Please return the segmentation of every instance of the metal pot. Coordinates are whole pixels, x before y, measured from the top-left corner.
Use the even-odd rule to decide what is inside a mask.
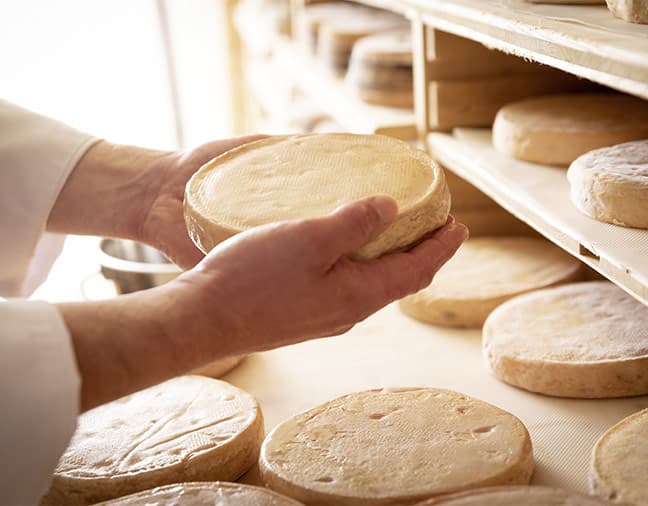
[[[105,238],[100,241],[100,256],[101,272],[104,277],[113,281],[119,294],[123,294],[151,288],[161,285],[171,280],[180,274],[181,270],[160,252],[154,248],[143,244],[128,240]]]

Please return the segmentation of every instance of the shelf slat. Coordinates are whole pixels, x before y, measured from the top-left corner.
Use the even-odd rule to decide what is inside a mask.
[[[524,0],[400,0],[408,5],[407,14],[413,18],[420,18],[429,26],[477,41],[496,49],[558,68],[562,70],[623,91],[648,99],[648,26],[631,24],[613,17],[605,6],[578,6],[530,4]]]
[[[453,135],[433,133],[428,136],[428,149],[440,163],[478,187],[514,215],[624,289],[648,306],[648,231],[628,228],[601,223],[582,214],[571,203],[565,169],[528,163],[512,159],[498,152],[492,147],[490,130],[478,129],[456,129]]]
[[[388,135],[405,140],[414,140],[417,136],[413,111],[406,109],[377,106],[363,102],[343,80],[335,77],[322,65],[313,58],[308,56],[303,49],[286,42],[275,52],[279,63],[287,74],[295,79],[297,85],[304,94],[308,96],[324,111],[333,117],[342,127],[350,132],[367,134],[374,133]]]

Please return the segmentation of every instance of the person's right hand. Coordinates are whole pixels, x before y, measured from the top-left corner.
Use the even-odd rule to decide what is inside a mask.
[[[274,224],[257,228],[241,234],[219,245],[194,269],[185,273],[166,288],[174,303],[166,317],[167,329],[180,334],[198,350],[203,350],[205,363],[219,355],[236,354],[265,350],[310,339],[341,334],[385,305],[427,286],[444,263],[449,260],[468,235],[466,227],[450,218],[448,223],[409,251],[384,255],[376,260],[354,261],[346,256],[382,233],[394,219],[397,211],[395,202],[387,197],[373,197],[344,207],[325,217]]]

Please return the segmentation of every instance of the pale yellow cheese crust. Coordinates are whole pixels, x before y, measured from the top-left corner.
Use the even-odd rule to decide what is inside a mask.
[[[484,486],[529,483],[533,468],[533,458],[530,438],[524,425],[513,415],[482,401],[452,391],[432,388],[404,388],[365,391],[346,395],[299,414],[277,426],[264,440],[259,463],[262,480],[269,488],[311,505],[393,505],[410,504],[435,495]]]
[[[264,434],[263,417],[257,402],[251,395],[222,381],[199,376],[181,376],[91,410],[80,416],[76,433],[54,472],[49,492],[43,499],[42,504],[91,504],[174,482],[213,480],[234,481],[246,472],[256,461]]]
[[[97,504],[96,506],[222,506],[299,506],[303,504],[264,488],[237,483],[219,482],[190,482],[167,485],[144,491]]]
[[[644,409],[622,420],[607,431],[599,440],[594,448],[592,463],[590,470],[590,486],[593,493],[610,500],[637,505],[648,504],[648,409]]]
[[[185,193],[185,219],[190,237],[203,252],[207,252],[221,242],[238,233],[260,225],[281,221],[325,216],[341,206],[370,196],[389,195],[398,202],[399,212],[395,221],[388,229],[351,256],[358,259],[374,258],[386,253],[407,247],[428,232],[445,224],[450,206],[450,197],[443,171],[428,155],[397,139],[378,135],[330,134],[307,134],[292,136],[269,137],[228,151],[204,165],[188,182]]]
[[[561,397],[588,398],[606,398],[648,394],[648,312],[645,306],[608,281],[575,283],[540,290],[511,299],[494,310],[485,322],[483,333],[483,347],[486,360],[497,377],[508,383],[530,391]]]

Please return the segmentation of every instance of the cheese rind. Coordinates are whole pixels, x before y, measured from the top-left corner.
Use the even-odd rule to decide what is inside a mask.
[[[648,229],[648,140],[641,140],[591,151],[576,159],[571,165],[567,174],[570,185],[572,202],[582,212],[600,221],[623,226]]]
[[[610,282],[600,281],[570,284],[541,290],[514,298],[495,309],[485,322],[483,333],[483,346],[485,357],[496,377],[508,383],[527,390],[553,396],[581,398],[609,398],[648,394],[648,313],[645,306]]]
[[[207,505],[220,506],[303,506],[303,504],[264,488],[236,483],[220,482],[188,482],[168,485],[126,496],[98,504],[95,506],[149,506],[156,505],[179,506],[203,506]]]
[[[80,416],[76,433],[55,470],[49,492],[43,499],[43,504],[91,504],[158,486],[183,481],[219,480],[232,481],[244,474],[256,461],[264,433],[262,415],[256,400],[245,392],[224,382],[199,376],[182,376],[93,409]]]
[[[592,462],[590,469],[590,486],[592,493],[613,501],[637,505],[648,504],[648,474],[646,467],[648,460],[648,409],[644,409],[622,420],[607,431],[595,445]]]
[[[640,139],[648,138],[648,101],[627,95],[612,93],[575,93],[550,95],[523,100],[506,105],[497,113],[493,127],[493,142],[496,149],[514,158],[542,164],[567,166],[582,154],[594,149]]]
[[[399,304],[402,311],[417,319],[428,323],[453,327],[481,327],[488,316],[496,307],[515,296],[533,290],[580,279],[582,272],[582,265],[577,259],[545,240],[527,237],[477,237],[467,241],[437,275],[432,283],[424,289],[401,300]]]
[[[481,486],[528,483],[533,470],[533,458],[530,438],[524,425],[513,415],[487,403],[452,391],[432,388],[397,388],[361,392],[345,395],[295,416],[279,425],[265,438],[259,463],[263,483],[274,490],[309,504],[364,505],[411,504],[432,496]]]
[[[478,490],[450,495],[421,502],[416,506],[543,506],[609,506],[609,503],[598,498],[588,496],[557,488],[541,486],[516,486],[514,487],[491,487]]]
[[[229,237],[259,225],[280,221],[324,216],[341,206],[370,196],[389,195],[395,199],[399,207],[398,217],[386,231],[351,255],[358,259],[368,259],[406,247],[428,232],[443,225],[446,221],[450,205],[450,196],[443,172],[428,155],[395,138],[377,135],[331,134],[307,134],[285,137],[272,137],[248,144],[227,152],[204,165],[189,181],[185,193],[185,218],[189,234],[199,248],[205,253]]]

